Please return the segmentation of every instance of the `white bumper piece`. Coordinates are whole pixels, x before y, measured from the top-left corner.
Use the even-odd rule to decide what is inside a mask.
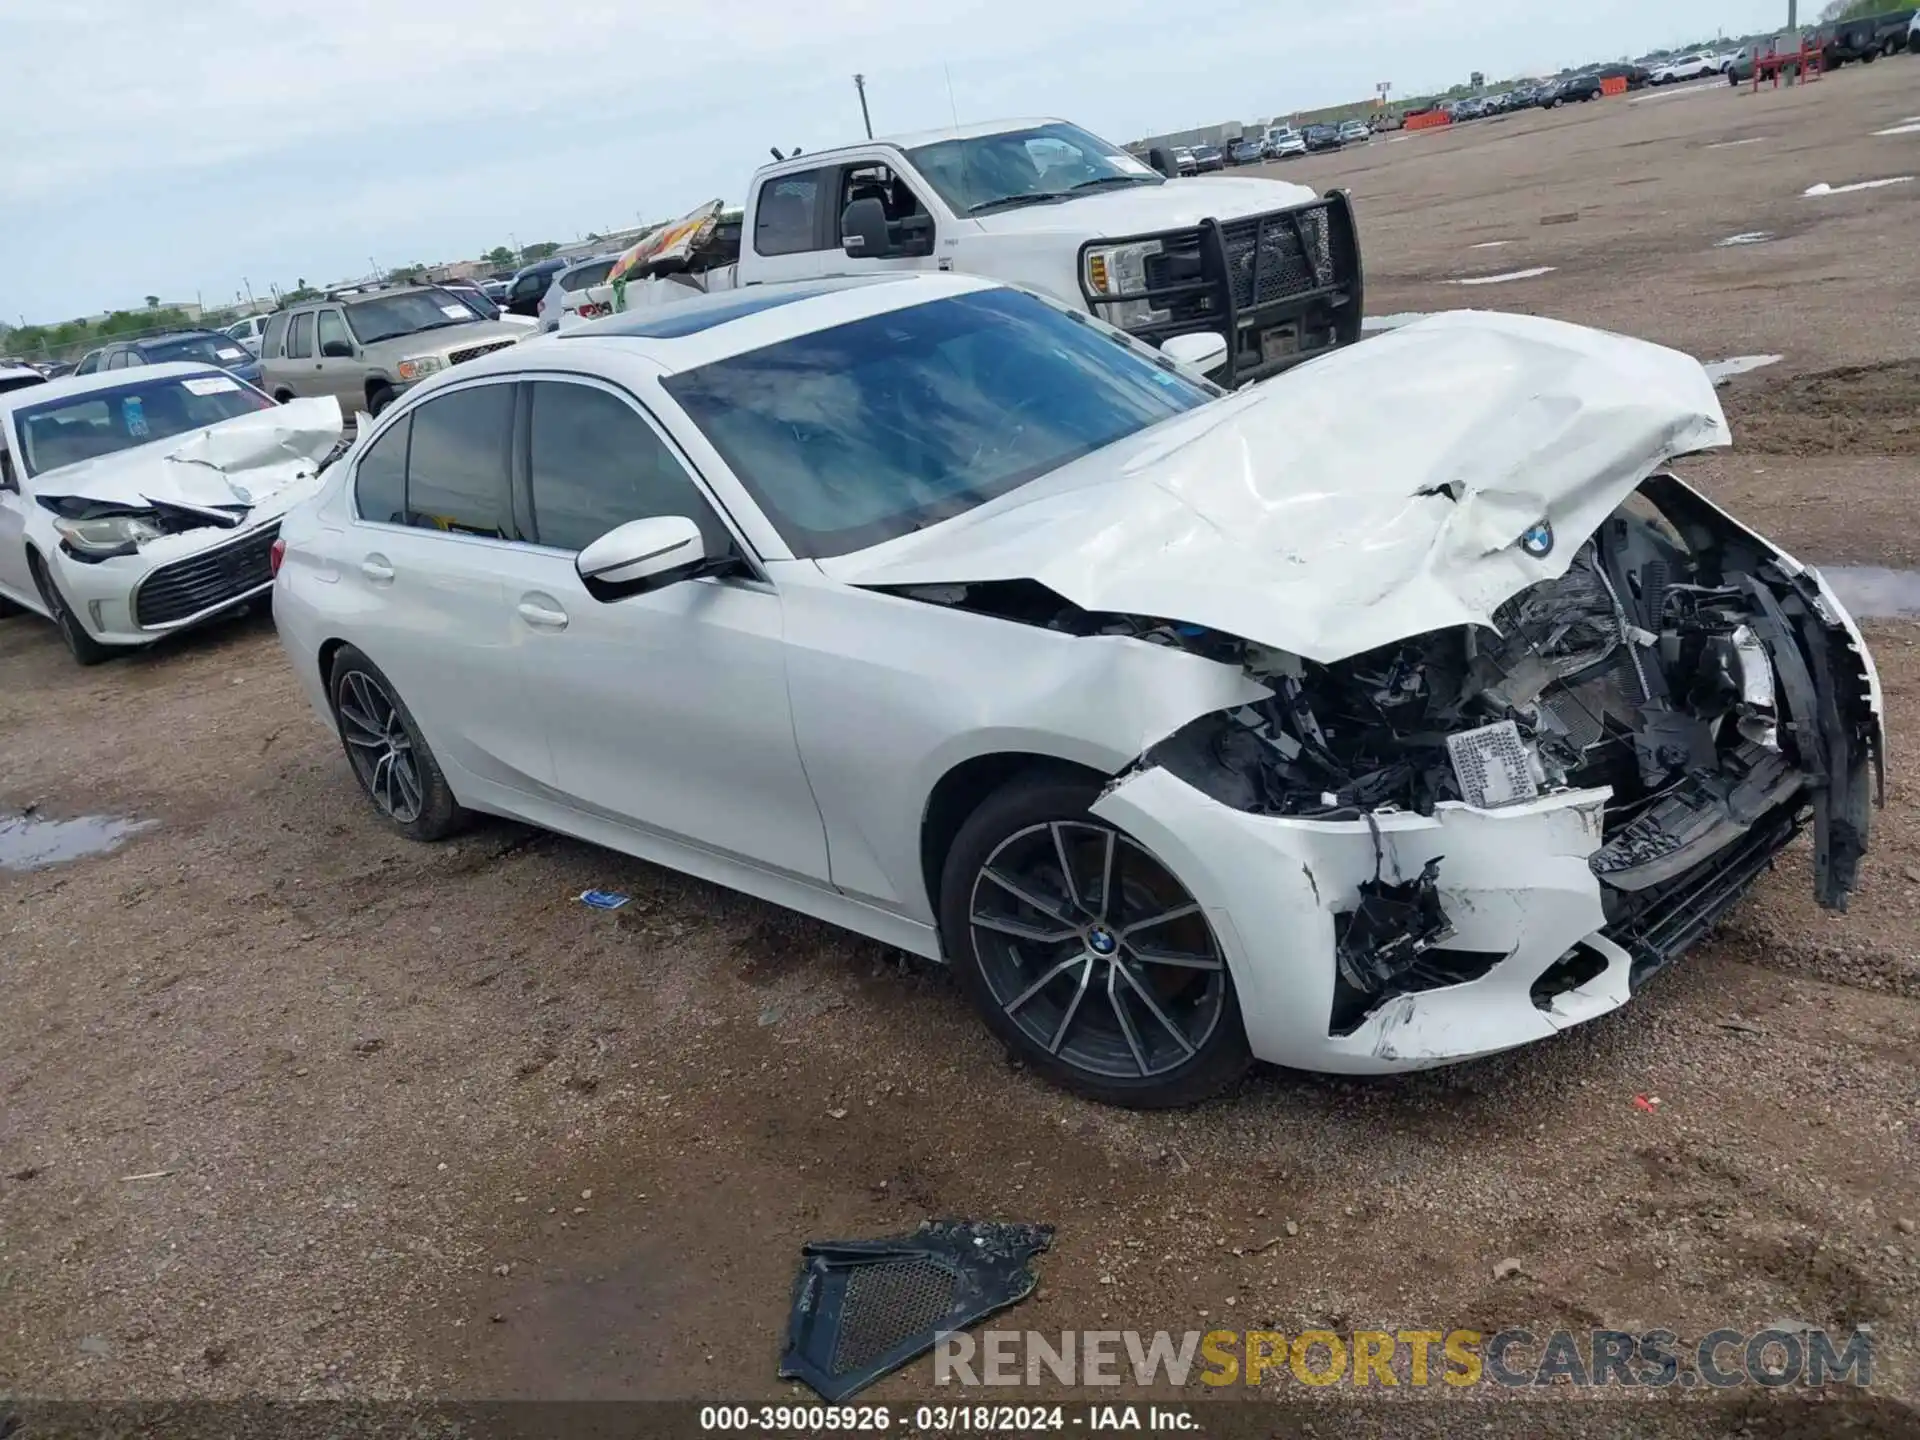
[[[1453,933],[1428,955],[1465,950],[1501,956],[1479,978],[1384,1000],[1347,1034],[1332,1033],[1338,924],[1359,902],[1359,885],[1375,877],[1375,838],[1365,820],[1329,822],[1248,814],[1219,803],[1157,766],[1116,781],[1092,811],[1137,838],[1166,864],[1204,906],[1229,963],[1253,1054],[1271,1063],[1329,1072],[1381,1073],[1440,1065],[1521,1046],[1619,1007],[1630,997],[1628,953],[1597,933],[1604,923],[1600,891],[1587,859],[1599,847],[1606,790],[1569,791],[1493,811],[1444,802],[1431,817],[1395,812],[1377,815],[1383,880],[1412,880],[1434,857],[1442,857],[1436,884]],[[1537,1006],[1529,992],[1541,974],[1582,942],[1605,966],[1593,977]]]

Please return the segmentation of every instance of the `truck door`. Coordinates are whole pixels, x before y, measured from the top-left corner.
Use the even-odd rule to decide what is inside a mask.
[[[916,189],[916,179],[878,158],[859,159],[839,167],[831,213],[835,248],[841,252],[828,273],[862,273],[892,270],[931,270],[937,268],[935,237],[936,220],[924,196]],[[848,255],[842,245],[840,220],[849,204],[862,198],[880,201],[892,232],[904,237],[921,236],[925,253],[876,258]]]
[[[754,197],[751,232],[746,240],[752,251],[751,263],[741,265],[741,275],[755,281],[776,282],[816,278],[838,269],[831,262],[840,257],[837,224],[827,225],[827,211],[838,166],[783,173],[763,178]]]

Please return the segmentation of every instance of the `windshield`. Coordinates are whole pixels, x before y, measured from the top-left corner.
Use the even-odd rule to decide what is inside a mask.
[[[665,386],[730,466],[797,557],[824,557],[863,549],[965,512],[1059,467],[1206,402],[1216,393],[1040,298],[1019,291],[989,290],[913,306],[737,355],[666,379]]]
[[[347,302],[345,309],[347,321],[359,343],[364,346],[412,333],[475,321],[477,316],[474,310],[446,291],[434,288]]]
[[[141,355],[152,364],[177,361],[198,362],[224,366],[237,362],[247,362],[252,358],[229,335],[205,334],[162,339],[143,343],[140,347]]]
[[[219,372],[149,379],[17,408],[13,413],[19,453],[30,476],[171,438],[255,411],[273,409],[274,401],[228,374]]]
[[[1164,179],[1139,159],[1072,124],[1054,123],[1038,127],[972,138],[941,141],[909,149],[905,154],[956,214],[964,215],[1054,200],[1089,190],[1164,183]]]

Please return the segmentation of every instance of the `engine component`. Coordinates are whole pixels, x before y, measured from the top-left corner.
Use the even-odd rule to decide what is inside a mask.
[[[1494,808],[1535,799],[1539,793],[1539,783],[1534,773],[1534,761],[1522,741],[1517,725],[1510,719],[1448,736],[1446,743],[1463,800],[1477,808]]]

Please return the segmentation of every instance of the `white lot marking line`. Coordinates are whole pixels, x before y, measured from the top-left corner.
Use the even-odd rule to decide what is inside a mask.
[[[1750,355],[1730,357],[1726,359],[1703,363],[1703,368],[1716,385],[1736,375],[1742,374],[1777,363],[1785,357],[1776,355]]]
[[[1449,280],[1442,283],[1466,286],[1476,286],[1510,282],[1535,277],[1553,272],[1557,267],[1547,266],[1540,266],[1497,275],[1468,277]]]
[[[1763,142],[1770,137],[1760,136],[1710,143],[1705,148],[1710,149],[1729,148]]]
[[[1892,177],[1851,183],[1839,186],[1832,186],[1823,182],[1815,184],[1803,192],[1803,198],[1857,192],[1911,182],[1914,176],[1897,176]]]
[[[1745,232],[1727,237],[1715,242],[1715,248],[1724,248],[1765,243],[1774,239],[1773,232]]]
[[[1507,240],[1495,240],[1497,241],[1481,242],[1473,245],[1469,248],[1476,249],[1490,249],[1504,247],[1514,242]]]
[[[1718,87],[1725,84],[1724,77],[1716,77],[1710,82],[1704,76],[1699,80],[1681,83],[1680,88],[1664,89],[1659,93],[1639,96],[1628,102],[1633,105],[1687,98],[1695,98],[1716,91]]]
[[[1920,133],[1920,117],[1913,117],[1894,126],[1873,132],[1875,136],[1891,136]]]

